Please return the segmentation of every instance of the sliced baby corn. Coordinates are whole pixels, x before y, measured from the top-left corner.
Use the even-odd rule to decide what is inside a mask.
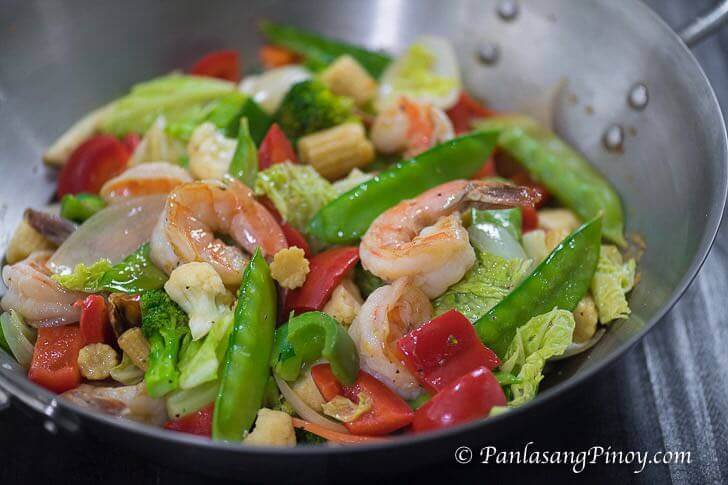
[[[303,162],[312,165],[319,174],[330,180],[334,180],[348,174],[353,168],[362,167],[372,162],[375,154],[373,145],[366,137],[363,126],[358,123],[346,123],[302,137],[298,142],[299,154]]]

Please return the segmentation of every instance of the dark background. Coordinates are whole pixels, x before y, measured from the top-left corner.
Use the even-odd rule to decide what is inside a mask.
[[[519,450],[532,441],[531,449],[582,451],[596,445],[624,451],[691,451],[691,464],[647,465],[642,473],[634,473],[636,465],[588,465],[582,473],[574,474],[568,465],[455,465],[451,450],[443,450],[446,462],[423,469],[413,476],[404,477],[382,476],[396,481],[499,482],[561,481],[576,478],[591,482],[702,483],[728,483],[728,453],[725,449],[728,423],[728,382],[724,374],[728,366],[728,309],[725,301],[728,294],[728,229],[723,227],[713,250],[700,274],[674,309],[645,339],[614,365],[532,420],[510,440],[499,444],[499,449]],[[128,451],[111,447],[87,437],[71,438],[47,434],[39,420],[13,407],[0,414],[0,483],[60,483],[147,484],[214,483],[210,479],[162,468]],[[728,103],[728,29],[723,30],[694,49],[725,108]],[[649,4],[677,29],[715,2],[711,0],[647,0]],[[360,481],[355,477],[340,477],[344,482]]]

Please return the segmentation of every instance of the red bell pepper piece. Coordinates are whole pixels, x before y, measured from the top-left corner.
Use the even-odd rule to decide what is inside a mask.
[[[297,63],[301,60],[300,56],[294,52],[282,46],[267,44],[260,48],[259,53],[259,60],[265,69],[271,69]]]
[[[207,54],[197,61],[189,72],[194,75],[210,77],[221,79],[233,82],[238,82],[240,78],[240,59],[239,55],[236,51],[228,50],[221,50],[212,52]]]
[[[96,343],[111,343],[112,335],[105,299],[100,295],[93,294],[88,296],[83,300],[77,301],[74,306],[81,308],[80,326],[80,331],[85,345]]]
[[[504,406],[507,402],[505,395],[495,376],[485,367],[481,367],[464,375],[439,392],[415,412],[412,428],[413,432],[420,432],[441,429],[459,425],[487,416],[493,406]]]
[[[452,122],[455,131],[457,135],[470,131],[472,128],[471,122],[476,119],[484,118],[495,115],[495,112],[484,107],[472,98],[463,90],[456,104],[445,112]]]
[[[296,229],[283,221],[282,217],[270,199],[266,197],[261,197],[259,200],[262,205],[264,205],[279,224],[286,238],[289,247],[294,246],[301,248],[304,252],[307,258],[311,258],[311,252],[309,244],[303,235]]]
[[[87,140],[74,150],[61,171],[58,178],[57,194],[59,198],[67,194],[75,194],[83,192],[97,194],[105,182],[121,173],[125,170],[130,153],[126,146],[115,137],[108,135],[98,135]]]
[[[350,386],[342,386],[336,379],[328,364],[320,364],[313,367],[311,371],[315,383],[324,398],[329,401],[337,395],[341,395],[358,404],[358,397],[360,393],[366,394],[372,403],[372,408],[367,412],[355,420],[344,424],[351,433],[358,435],[378,436],[385,435],[410,424],[415,414],[405,401],[377,379],[364,371],[360,371],[354,384]]]
[[[214,402],[199,410],[176,419],[171,420],[164,424],[164,428],[170,430],[207,437],[211,437],[211,432],[214,407]]]
[[[417,328],[398,340],[397,345],[403,356],[403,363],[429,392],[434,393],[446,387],[463,375],[482,366],[492,369],[500,365],[500,360],[492,350],[484,346],[478,337],[474,327],[466,317],[456,310],[451,310]]]
[[[79,352],[84,344],[79,325],[65,325],[63,326],[39,328],[37,338],[28,375],[29,379],[37,384],[57,393],[61,393],[80,386],[81,376],[77,361]]]
[[[525,233],[534,230],[538,227],[539,218],[538,213],[536,209],[532,207],[521,207],[522,215],[522,232]]]
[[[262,141],[258,151],[259,169],[264,170],[275,164],[287,161],[294,163],[299,163],[296,155],[290,142],[278,125],[279,124],[273,123]]]
[[[130,154],[132,154],[141,141],[141,135],[137,133],[133,132],[128,132],[121,140],[122,144],[127,148]]]
[[[478,180],[490,177],[497,177],[498,175],[493,157],[491,155],[486,161],[482,168],[472,176],[472,180]]]
[[[353,268],[359,260],[359,254],[358,247],[348,247],[344,246],[331,249],[313,256],[310,260],[310,272],[302,287],[289,292],[286,299],[286,315],[292,311],[298,313],[321,310],[330,298],[333,291]]]
[[[289,247],[294,246],[298,247],[304,251],[306,257],[309,258],[311,257],[311,252],[310,247],[308,243],[304,237],[298,230],[288,224],[288,223],[280,222],[281,228],[285,236]]]

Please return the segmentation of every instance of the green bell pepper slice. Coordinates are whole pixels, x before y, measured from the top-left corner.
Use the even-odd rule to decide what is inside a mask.
[[[325,313],[317,311],[312,311],[294,317],[276,331],[276,343],[274,349],[272,366],[277,375],[287,381],[292,381],[297,378],[303,364],[311,363],[321,358],[328,361],[334,374],[340,382],[346,385],[354,384],[359,371],[359,357],[355,344],[345,329],[334,319]]]
[[[267,264],[258,248],[246,267],[239,290],[232,331],[222,370],[219,389],[214,408],[212,432],[212,439],[239,442],[254,423],[258,411],[262,405],[269,376],[269,363],[272,350],[277,311],[277,292]]]
[[[60,216],[66,219],[81,223],[95,214],[106,206],[106,202],[100,197],[92,194],[84,193],[67,194],[62,197],[60,204]]]
[[[493,149],[497,139],[497,133],[475,133],[456,138],[436,146],[412,159],[400,162],[335,199],[321,209],[308,224],[308,232],[321,241],[332,244],[347,245],[356,243],[363,235],[374,220],[382,213],[405,199],[412,198],[433,187],[453,180],[470,178],[481,168]]]
[[[494,224],[502,227],[512,234],[515,239],[520,241],[522,234],[522,213],[521,208],[515,208],[486,210],[471,208],[470,212],[471,224],[476,224],[485,222]]]
[[[601,218],[597,217],[581,226],[557,246],[549,256],[535,268],[533,272],[517,287],[487,313],[474,323],[477,333],[485,345],[493,350],[502,360],[518,328],[526,323],[533,317],[547,312],[556,307],[566,310],[572,311],[588,290],[596,268],[600,252],[601,236]]]
[[[605,238],[621,246],[625,246],[623,212],[620,198],[609,182],[604,178],[579,154],[554,134],[540,126],[533,120],[527,117],[518,115],[492,117],[476,123],[476,130],[499,134],[498,146],[525,167],[531,176],[546,187],[556,199],[573,211],[583,220],[589,220],[603,213],[602,230]]]
[[[131,294],[143,291],[162,288],[167,279],[167,275],[153,264],[150,258],[150,248],[148,243],[141,245],[138,250],[128,256],[122,261],[116,264],[102,276],[100,283],[100,287],[107,291],[116,291]]]

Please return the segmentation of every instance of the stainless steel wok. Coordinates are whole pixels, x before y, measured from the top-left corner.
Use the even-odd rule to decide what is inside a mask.
[[[421,33],[445,35],[456,43],[468,89],[498,108],[538,109],[543,103],[542,92],[558,87],[556,108],[551,115],[556,131],[581,150],[617,187],[626,208],[628,233],[637,232],[648,246],[639,266],[641,280],[631,297],[633,317],[612,326],[604,339],[589,354],[560,363],[558,372],[550,375],[536,401],[501,416],[437,434],[404,438],[379,446],[332,448],[259,449],[212,442],[114,419],[59,401],[50,393],[29,382],[12,360],[0,352],[0,403],[16,402],[37,411],[49,432],[92,433],[107,441],[122,443],[155,460],[216,475],[256,478],[324,478],[340,469],[366,471],[450,460],[456,445],[496,440],[506,432],[512,435],[535,413],[543,412],[544,405],[590,377],[626,351],[660,320],[694,277],[711,246],[725,205],[728,161],[725,127],[718,104],[706,77],[685,44],[699,39],[728,14],[728,2],[722,2],[717,11],[686,29],[682,39],[645,6],[634,0],[553,0],[521,1],[517,13],[495,0],[418,0],[216,1],[33,2],[3,1],[0,23],[0,251],[25,207],[47,204],[53,192],[54,176],[41,165],[41,154],[48,143],[85,112],[123,93],[131,84],[189,64],[207,50],[224,47],[241,50],[246,66],[252,65],[259,42],[254,24],[262,17],[289,22],[373,47],[398,50]],[[629,96],[637,84],[647,87],[647,106],[641,88]]]

